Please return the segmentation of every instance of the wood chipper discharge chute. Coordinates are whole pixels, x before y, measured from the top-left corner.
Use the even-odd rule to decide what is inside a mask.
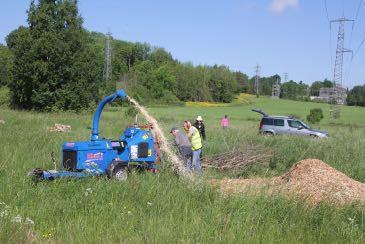
[[[126,180],[130,169],[134,167],[141,169],[149,170],[154,172],[158,170],[160,166],[160,161],[158,141],[151,125],[143,126],[134,125],[127,127],[122,135],[118,139],[114,140],[100,138],[99,133],[99,122],[101,114],[105,105],[112,102],[118,98],[123,100],[129,97],[123,90],[119,90],[113,94],[104,98],[99,104],[93,118],[93,126],[90,140],[77,142],[64,142],[62,146],[62,170],[45,170],[37,167],[28,174],[37,180],[52,180],[58,178],[80,178],[101,175],[106,175],[110,178],[115,178],[119,180]]]

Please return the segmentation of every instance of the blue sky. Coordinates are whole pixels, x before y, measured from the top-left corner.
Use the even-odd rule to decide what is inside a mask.
[[[147,42],[155,46],[165,47],[176,58],[182,61],[190,61],[194,64],[224,64],[235,70],[239,70],[251,76],[254,74],[254,65],[260,64],[263,76],[288,73],[289,79],[302,80],[307,83],[332,77],[336,45],[337,25],[333,25],[331,33],[323,0],[228,0],[224,1],[214,0],[192,0],[178,1],[146,0],[140,1],[102,0],[79,0],[80,12],[84,20],[84,26],[89,30],[103,32],[111,31],[114,38],[132,41]],[[29,6],[29,0],[2,0],[0,12],[0,42],[4,43],[7,33],[21,25],[26,25],[26,11]],[[351,55],[345,55],[344,62],[344,86],[349,87],[365,83],[365,43],[351,62]],[[360,7],[358,16],[353,31],[350,24],[346,27],[345,47],[356,50],[365,36],[365,0]],[[330,19],[342,17],[343,9],[346,17],[355,19],[360,0],[327,0],[328,15]]]

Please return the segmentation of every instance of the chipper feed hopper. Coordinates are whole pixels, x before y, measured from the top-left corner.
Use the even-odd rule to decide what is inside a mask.
[[[64,142],[62,148],[62,170],[45,170],[40,168],[36,168],[30,172],[31,176],[38,180],[52,180],[58,178],[80,178],[101,175],[106,175],[110,178],[115,178],[119,180],[126,180],[129,170],[133,167],[154,171],[158,170],[159,164],[158,147],[157,139],[154,135],[153,129],[149,126],[140,127],[136,125],[127,127],[119,139],[114,140],[101,138],[99,135],[99,122],[102,111],[105,105],[112,102],[118,98],[123,99],[127,98],[127,94],[123,90],[119,90],[113,94],[104,98],[98,106],[93,119],[93,126],[90,140],[77,142]]]

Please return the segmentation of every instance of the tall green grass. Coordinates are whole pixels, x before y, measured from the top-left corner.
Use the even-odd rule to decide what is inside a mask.
[[[53,168],[49,155],[54,150],[59,159],[62,141],[88,140],[91,131],[87,127],[91,125],[92,114],[75,114],[69,113],[47,114],[13,111],[6,109],[0,110],[0,117],[7,122],[0,125],[0,203],[0,234],[0,243],[28,242],[35,235],[38,242],[54,241],[78,243],[123,242],[209,242],[290,243],[294,242],[317,243],[365,243],[365,221],[364,210],[353,206],[335,208],[324,204],[313,208],[295,200],[282,199],[278,197],[262,197],[245,196],[223,197],[207,183],[210,178],[265,176],[281,175],[297,161],[307,158],[318,158],[359,181],[365,182],[364,127],[365,110],[360,108],[345,108],[340,122],[335,125],[326,117],[320,127],[329,131],[331,136],[328,140],[316,140],[298,137],[281,137],[265,138],[257,135],[259,115],[249,111],[251,105],[238,107],[204,109],[183,107],[169,108],[150,108],[151,112],[161,121],[166,132],[174,125],[201,114],[205,120],[208,138],[204,147],[204,155],[211,155],[250,145],[266,147],[273,155],[270,161],[236,172],[205,172],[201,181],[193,182],[184,180],[167,170],[157,175],[146,173],[133,173],[127,181],[122,183],[100,177],[81,180],[61,180],[33,184],[25,174],[34,167]],[[126,125],[134,122],[132,118],[126,118],[122,111],[104,112],[100,129],[105,137],[119,138]],[[303,116],[307,113],[307,103],[299,103],[295,106],[286,101],[278,101],[272,104],[271,100],[264,98],[255,101],[257,105],[270,113],[285,114],[296,113]],[[48,133],[47,128],[55,123],[71,124],[72,133]],[[218,119],[226,113],[231,119],[231,129],[224,131],[219,129]],[[18,214],[22,219],[22,223],[13,222]],[[34,225],[23,221],[28,217],[34,221]]]
[[[40,240],[52,240],[77,243],[84,242],[91,243],[128,241],[133,242],[243,242],[279,242],[343,242],[360,243],[364,241],[364,213],[354,208],[346,208],[334,211],[326,206],[318,206],[314,208],[308,208],[300,202],[284,200],[279,198],[255,197],[222,197],[214,190],[204,185],[184,181],[170,174],[151,175],[147,174],[131,175],[127,182],[121,183],[104,179],[89,179],[82,181],[56,181],[31,186],[24,180],[15,186],[19,190],[12,190],[7,187],[5,201],[11,205],[10,218],[18,214],[23,217],[29,216],[36,224],[29,227],[25,224],[12,223],[9,219],[2,219],[2,228],[0,234],[0,242],[26,239],[28,232],[17,230],[31,228],[35,232]],[[89,194],[85,194],[89,187]]]

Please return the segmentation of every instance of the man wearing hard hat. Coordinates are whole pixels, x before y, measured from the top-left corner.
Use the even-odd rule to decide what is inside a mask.
[[[194,123],[194,127],[197,128],[203,140],[205,140],[206,139],[205,126],[203,122],[203,118],[199,115],[196,119],[196,122]]]

